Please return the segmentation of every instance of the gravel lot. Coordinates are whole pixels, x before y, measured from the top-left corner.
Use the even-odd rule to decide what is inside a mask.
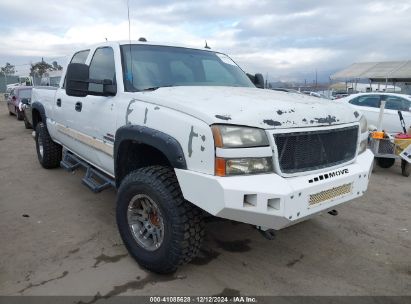
[[[389,169],[376,168],[366,195],[339,208],[339,216],[322,215],[279,232],[276,241],[267,241],[252,226],[226,221],[214,221],[207,224],[207,237],[200,257],[171,276],[158,276],[145,271],[129,257],[117,231],[115,220],[115,190],[108,190],[96,195],[81,184],[82,170],[71,174],[60,169],[43,170],[38,163],[31,131],[24,128],[24,124],[8,114],[3,100],[0,109],[0,295],[73,295],[110,297],[114,295],[356,295],[411,295],[411,178],[401,177],[399,165]]]

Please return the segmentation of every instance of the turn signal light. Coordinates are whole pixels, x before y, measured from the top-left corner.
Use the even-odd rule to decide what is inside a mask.
[[[222,158],[216,158],[215,161],[215,175],[218,176],[226,176],[226,160]]]

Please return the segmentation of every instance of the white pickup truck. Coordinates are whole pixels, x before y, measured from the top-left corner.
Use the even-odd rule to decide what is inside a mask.
[[[254,225],[263,231],[277,230],[307,219],[316,214],[333,210],[336,206],[361,196],[367,189],[373,161],[373,154],[367,148],[367,123],[363,116],[348,105],[297,94],[260,89],[262,75],[248,76],[227,55],[207,49],[201,49],[136,41],[132,42],[105,42],[89,49],[77,50],[64,70],[59,88],[41,88],[32,90],[32,110],[38,159],[44,168],[63,167],[71,171],[82,165],[88,170],[82,182],[97,192],[111,185],[117,187],[117,223],[122,238],[131,255],[144,267],[158,273],[174,272],[179,265],[189,262],[198,253],[204,233],[204,216],[211,215]]]

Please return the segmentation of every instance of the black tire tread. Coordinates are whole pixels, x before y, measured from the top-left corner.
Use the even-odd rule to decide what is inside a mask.
[[[32,129],[32,126],[28,121],[25,115],[24,116],[24,124],[26,129]]]
[[[377,157],[376,160],[378,165],[382,168],[389,168],[393,166],[395,162],[395,159],[393,158],[383,158]]]
[[[36,147],[39,161],[42,166],[47,169],[51,169],[56,168],[60,166],[60,162],[62,158],[62,147],[58,144],[53,141],[50,136],[48,132],[47,128],[43,122],[39,122],[36,127]],[[43,142],[43,156],[42,158],[39,152],[38,141],[38,136],[42,136]]]
[[[21,110],[20,112],[18,108],[16,108],[16,114],[17,120],[21,121],[22,119],[23,121],[23,116]]]
[[[409,177],[411,172],[411,166],[406,160],[402,159],[401,162],[401,167],[402,175],[406,177]]]
[[[125,244],[129,251],[139,263],[142,266],[152,271],[159,273],[171,273],[177,270],[178,266],[185,264],[189,262],[198,255],[205,232],[204,227],[204,223],[201,209],[200,209],[184,199],[179,185],[173,169],[171,168],[159,166],[150,166],[133,171],[124,178],[119,189],[119,193],[131,184],[138,183],[150,183],[156,191],[167,191],[172,197],[173,208],[175,209],[172,220],[173,224],[173,232],[175,239],[173,239],[173,245],[169,251],[165,263],[159,267],[155,265],[143,262],[138,259],[126,244]]]

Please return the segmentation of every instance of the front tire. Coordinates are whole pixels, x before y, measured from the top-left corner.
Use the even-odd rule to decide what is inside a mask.
[[[376,157],[377,164],[382,168],[389,168],[393,166],[395,162],[395,158],[382,158],[378,157],[377,159]]]
[[[62,147],[51,139],[46,126],[43,122],[39,122],[36,127],[36,133],[35,137],[36,147],[38,159],[43,168],[49,169],[56,168],[60,166],[60,162],[62,158]]]
[[[154,272],[163,274],[175,272],[179,266],[191,261],[199,252],[204,234],[204,224],[201,210],[183,198],[178,182],[173,169],[159,166],[152,166],[139,169],[126,176],[122,182],[118,192],[116,214],[119,231],[126,247],[133,258],[143,267]]]
[[[16,113],[17,120],[19,120],[19,121],[23,120],[23,113],[17,108],[15,109]]]

